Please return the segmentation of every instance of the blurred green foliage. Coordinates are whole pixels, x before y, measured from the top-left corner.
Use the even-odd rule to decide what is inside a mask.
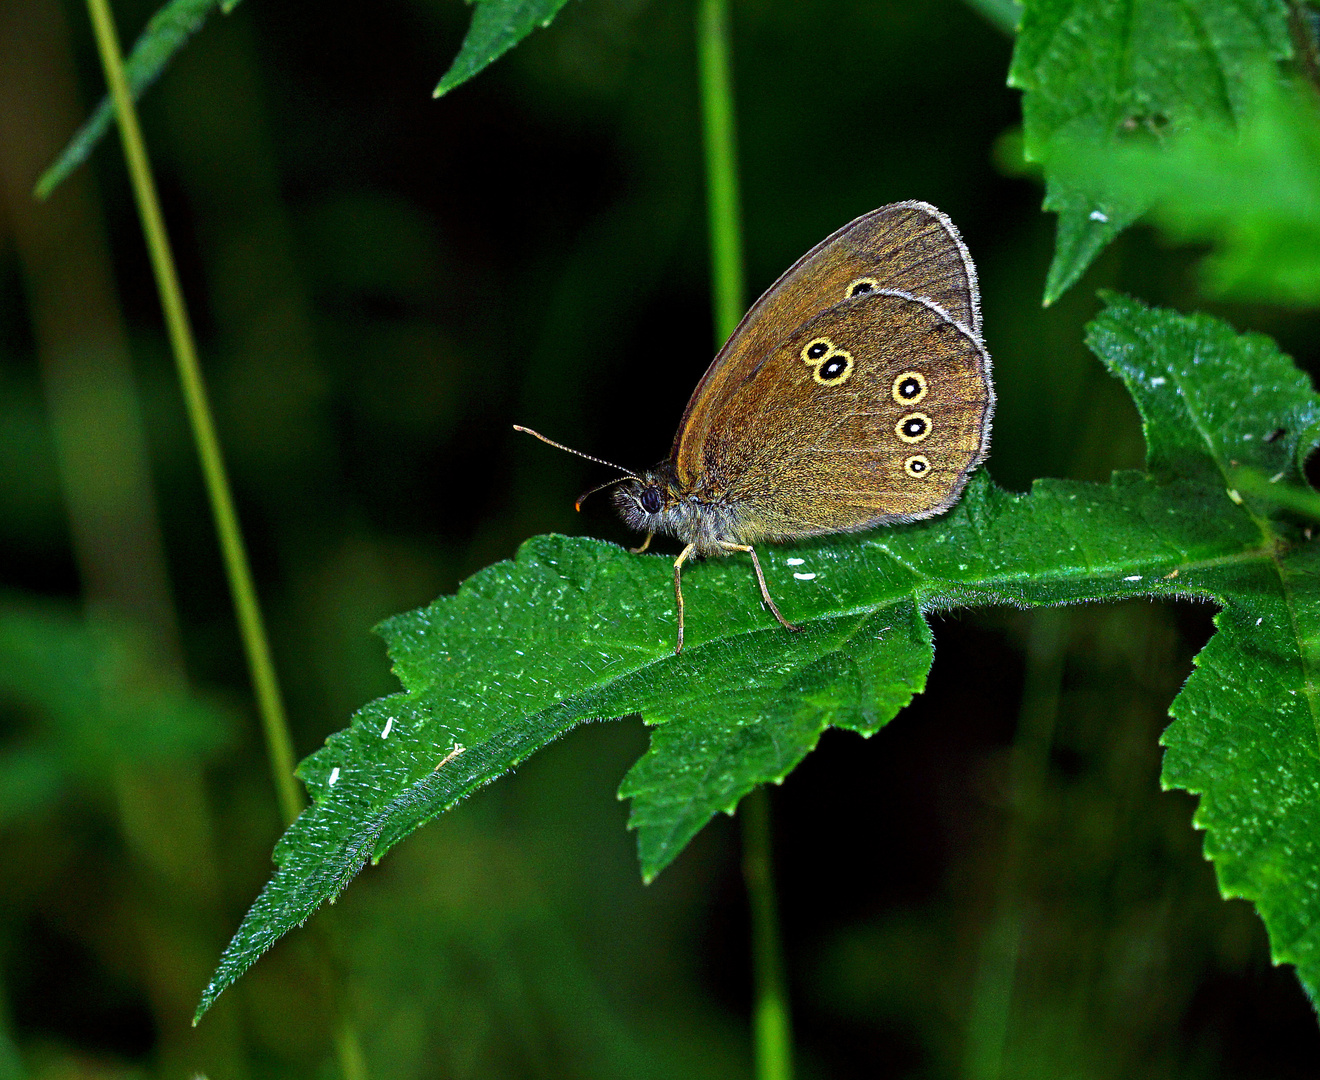
[[[1314,88],[1302,82],[1283,84],[1267,70],[1257,71],[1252,87],[1252,106],[1236,129],[1213,124],[1172,136],[1160,145],[1142,144],[1104,151],[1085,141],[1068,148],[1058,167],[1066,175],[1095,175],[1127,201],[1152,206],[1151,218],[1172,241],[1210,247],[1200,266],[1201,285],[1209,295],[1313,308],[1320,300],[1320,115]]]
[[[0,607],[0,697],[15,720],[0,758],[0,825],[45,812],[67,791],[111,790],[119,771],[163,761],[211,758],[231,740],[231,718],[187,694],[151,662],[150,647],[129,627],[99,624],[67,611],[28,611],[12,598]]]
[[[1059,214],[1055,256],[1046,279],[1045,302],[1052,302],[1077,281],[1105,245],[1140,216],[1149,205],[1128,188],[1116,187],[1107,172],[1065,170],[1058,144],[1087,139],[1110,150],[1144,138],[1160,139],[1171,133],[1210,124],[1230,126],[1246,117],[1252,76],[1265,63],[1291,55],[1286,0],[1246,0],[1227,4],[1216,0],[1138,0],[1126,5],[1102,0],[1035,0],[1025,5],[1009,75],[1009,84],[1023,90],[1024,148],[1028,159],[1045,164],[1047,208]]]
[[[602,505],[573,516],[572,498],[600,478],[588,465],[515,440],[514,420],[633,466],[658,458],[706,361],[711,338],[691,5],[650,0],[581,0],[473,81],[434,103],[429,90],[468,32],[469,7],[435,0],[297,8],[265,0],[207,24],[143,101],[146,121],[301,750],[310,753],[364,701],[395,689],[373,623],[430,600],[534,534],[554,530],[625,539]],[[1248,905],[1221,901],[1191,825],[1193,798],[1159,791],[1159,732],[1211,624],[1207,604],[1092,606],[1045,618],[1001,609],[939,620],[929,690],[874,740],[833,732],[775,794],[779,882],[802,1076],[1309,1077],[1320,1037],[1294,976],[1271,967],[1263,929]],[[6,189],[0,269],[0,583],[23,607],[87,595],[50,418],[35,297],[51,272],[19,235],[109,236],[107,266],[131,355],[188,680],[243,710],[245,736],[207,760],[139,769],[111,800],[67,784],[52,809],[4,826],[7,872],[0,881],[0,1032],[0,1067],[31,1076],[317,1076],[329,1072],[331,1026],[315,966],[298,935],[281,944],[193,1030],[187,1020],[216,956],[265,878],[278,823],[211,532],[120,162],[105,151],[36,210]],[[642,887],[615,786],[646,741],[638,722],[583,727],[402,846],[338,904],[338,966],[375,1076],[747,1075],[747,924],[732,831],[719,818],[652,887]],[[1004,86],[1012,42],[977,14],[953,2],[743,0],[732,15],[750,286],[759,288],[839,223],[886,201],[923,197],[954,217],[977,259],[1000,400],[990,475],[1011,490],[1044,475],[1094,481],[1142,460],[1138,415],[1080,341],[1102,284],[1181,310],[1202,306],[1272,335],[1309,370],[1318,360],[1312,312],[1203,297],[1194,252],[1168,248],[1141,227],[1121,234],[1048,312],[1038,306],[1054,236],[1034,182],[997,170],[993,148],[1021,119],[1020,98]],[[0,159],[24,159],[22,200],[73,130],[102,89],[80,5],[16,0],[0,12],[5,61]],[[142,0],[116,6],[127,40],[155,11]],[[104,217],[61,235],[78,197]],[[3,732],[21,731],[20,714],[5,706]],[[85,323],[87,299],[62,308]]]

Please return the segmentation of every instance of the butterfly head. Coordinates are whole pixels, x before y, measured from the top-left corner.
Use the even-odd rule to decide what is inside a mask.
[[[665,464],[646,471],[639,477],[631,477],[619,483],[614,494],[614,503],[625,523],[638,531],[674,534],[684,515],[681,508],[683,501],[670,468]]]
[[[637,476],[619,482],[614,495],[614,503],[624,522],[637,531],[671,536],[686,544],[693,544],[700,555],[719,553],[726,541],[740,541],[743,521],[737,507],[722,499],[712,497],[708,491],[684,485],[678,480],[672,462],[665,462]]]

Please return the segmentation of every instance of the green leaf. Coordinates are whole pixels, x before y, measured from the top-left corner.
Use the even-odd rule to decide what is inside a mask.
[[[1202,794],[1200,821],[1227,892],[1254,900],[1267,920],[1277,959],[1297,963],[1308,986],[1320,985],[1320,859],[1320,757],[1316,723],[1314,558],[1302,526],[1289,520],[1279,501],[1231,489],[1232,478],[1247,469],[1302,487],[1299,463],[1320,425],[1320,400],[1274,343],[1204,316],[1184,317],[1113,296],[1090,330],[1090,346],[1131,391],[1144,420],[1150,471],[1117,473],[1108,485],[1040,479],[1028,495],[1006,494],[980,473],[949,515],[911,525],[763,550],[767,576],[787,616],[806,630],[789,635],[762,610],[749,566],[739,558],[712,559],[687,573],[688,649],[675,657],[671,562],[588,539],[540,536],[427,608],[393,618],[381,626],[405,692],[371,703],[299,768],[314,801],[275,848],[279,868],[239,928],[203,997],[198,1015],[270,945],[408,833],[578,724],[638,712],[654,728],[650,748],[624,779],[645,878],[653,878],[716,811],[730,812],[755,784],[782,780],[831,724],[871,736],[923,688],[933,655],[925,613],[971,604],[1046,605],[1137,596],[1214,599],[1224,628],[1175,707],[1164,779]]]
[[[1206,831],[1205,854],[1214,862],[1223,895],[1251,900],[1267,925],[1274,961],[1293,963],[1313,1005],[1320,1006],[1320,667],[1320,550],[1282,514],[1278,500],[1232,491],[1261,534],[1261,561],[1223,566],[1204,574],[1209,594],[1221,604],[1216,635],[1196,659],[1196,669],[1170,709],[1175,721],[1160,740],[1168,748],[1161,779],[1166,788],[1182,788],[1201,796],[1194,823]],[[1235,336],[1223,323],[1205,316],[1161,318],[1130,301],[1110,299],[1110,307],[1093,325],[1088,343],[1130,388],[1143,415],[1152,470],[1181,471],[1199,455],[1203,471],[1230,482],[1242,467],[1302,486],[1301,464],[1313,446],[1320,405],[1306,378],[1262,335]]]
[[[628,773],[619,794],[634,801],[629,825],[638,831],[640,860],[647,881],[669,863],[716,812],[733,813],[739,801],[761,780],[782,780],[815,745],[823,730],[831,725],[871,735],[922,690],[933,656],[930,631],[914,600],[899,600],[863,620],[852,617],[817,622],[812,638],[789,643],[790,662],[780,654],[777,668],[749,667],[745,687],[728,678],[720,687],[694,682],[688,691],[646,713],[647,723],[657,725],[649,750]],[[728,643],[734,654],[725,662],[731,675],[738,670],[743,642]]]
[[[976,10],[995,27],[1010,36],[1015,34],[1022,12],[1022,0],[966,0],[969,6]]]
[[[474,76],[520,42],[537,28],[547,28],[568,0],[476,0],[472,20],[458,55],[433,92],[433,96],[438,98]]]
[[[1075,148],[1062,168],[1103,178],[1104,183],[1128,202],[1152,205],[1150,217],[1171,240],[1209,245],[1211,252],[1201,266],[1202,285],[1210,294],[1242,300],[1304,305],[1320,304],[1320,120],[1309,87],[1287,85],[1263,72],[1253,85],[1253,104],[1247,119],[1236,130],[1203,128],[1181,134],[1162,148],[1136,145],[1107,151],[1085,146]]]
[[[134,100],[138,99],[156,80],[173,57],[202,26],[215,7],[228,14],[241,0],[170,0],[153,17],[135,43],[125,63],[125,70]],[[43,173],[35,188],[36,197],[44,200],[75,169],[87,159],[114,119],[114,105],[107,94],[65,147],[55,162]]]
[[[1059,146],[1082,141],[1111,148],[1140,140],[1164,141],[1170,133],[1208,123],[1220,126],[1243,118],[1250,73],[1262,65],[1291,55],[1284,0],[1132,0],[1120,4],[1105,0],[1025,0],[1008,83],[1022,90],[1026,159],[1044,164],[1047,178],[1045,208],[1060,214],[1056,252],[1046,280],[1045,301],[1048,305],[1076,282],[1103,247],[1145,210],[1143,202],[1117,192],[1099,177],[1059,176],[1055,161]]]

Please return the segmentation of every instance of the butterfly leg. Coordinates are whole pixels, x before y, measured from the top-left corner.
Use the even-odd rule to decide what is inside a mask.
[[[764,575],[756,553],[753,547],[749,545],[740,545],[727,542],[721,542],[722,549],[731,552],[746,552],[751,556],[763,599],[779,623],[785,628],[791,631],[798,631],[802,628],[785,620],[769,593]]]
[[[648,549],[654,535],[654,531],[648,533],[645,539],[640,546],[634,548],[630,548],[629,552],[633,554],[639,554],[644,552]]]
[[[681,565],[695,552],[695,544],[688,544],[676,559],[674,565],[674,581],[678,627],[675,655],[680,654],[683,648],[684,634],[684,604],[681,589]]]

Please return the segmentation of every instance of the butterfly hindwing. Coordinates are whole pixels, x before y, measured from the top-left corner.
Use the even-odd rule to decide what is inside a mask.
[[[969,473],[986,455],[993,402],[989,359],[978,336],[930,300],[883,289],[844,300],[802,322],[722,396],[721,406],[711,414],[696,467],[718,495],[739,506],[744,540],[830,533],[925,517],[948,508],[960,493]]]

